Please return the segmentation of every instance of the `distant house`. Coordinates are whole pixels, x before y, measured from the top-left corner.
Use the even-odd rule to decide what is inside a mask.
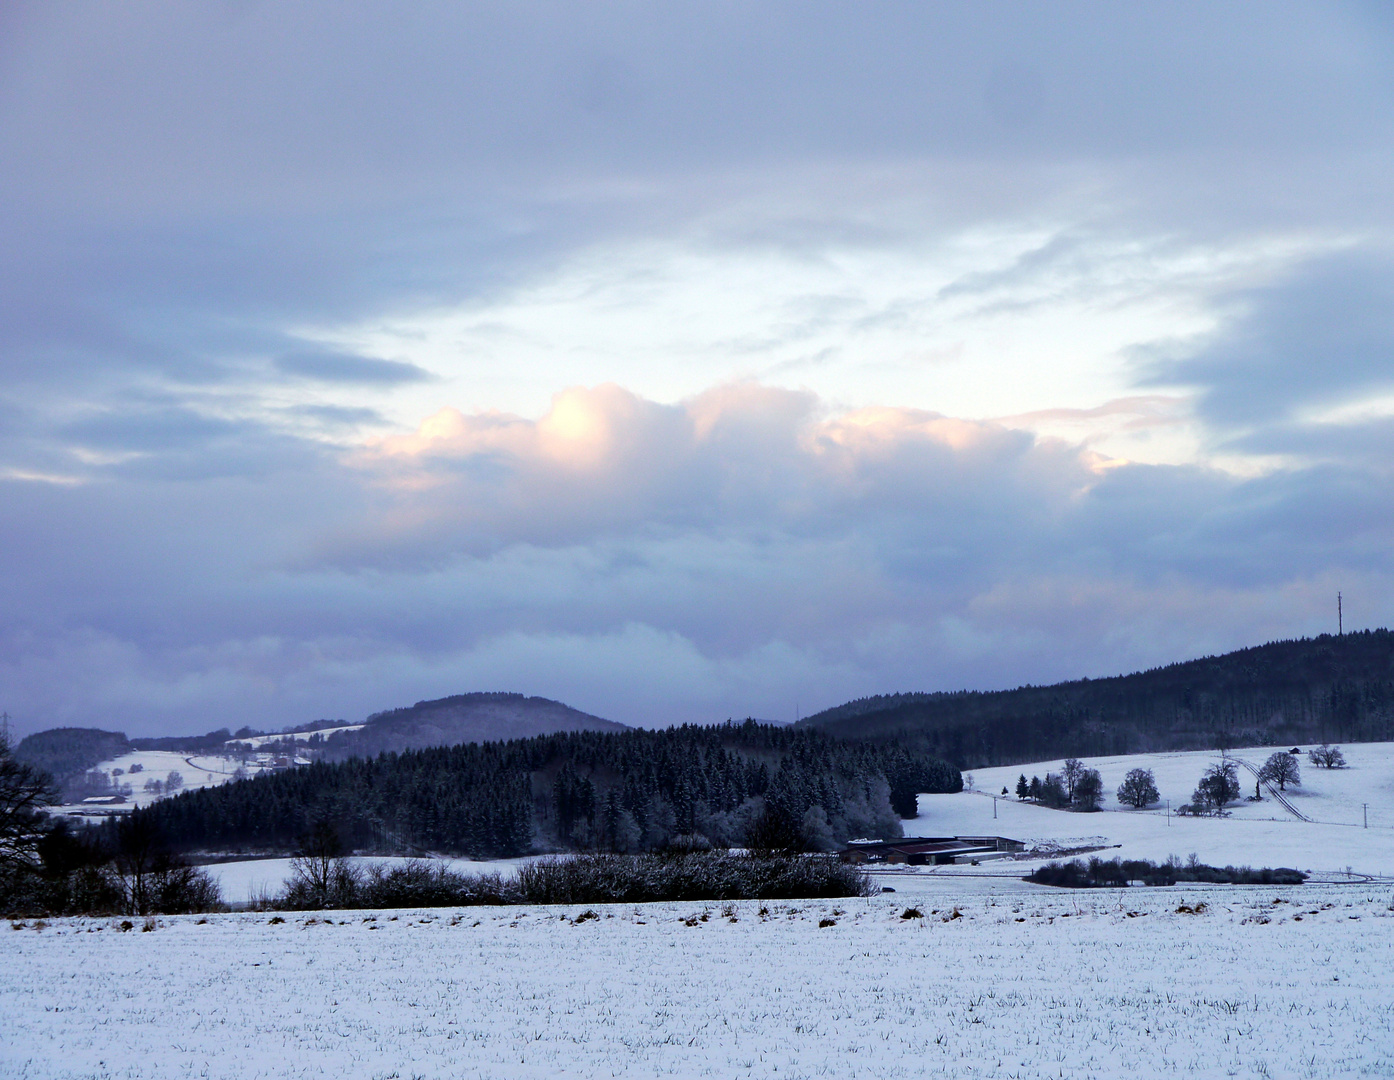
[[[106,805],[126,803],[126,796],[117,794],[119,795],[90,796],[82,799],[82,805]]]
[[[945,837],[908,838],[893,841],[865,840],[851,841],[839,855],[844,862],[922,865],[940,865],[977,862],[1000,858],[1024,850],[1024,842],[1002,837],[963,836]]]

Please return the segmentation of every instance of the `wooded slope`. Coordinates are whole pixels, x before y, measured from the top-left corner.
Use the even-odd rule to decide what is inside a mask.
[[[1129,675],[996,692],[911,693],[865,698],[810,716],[800,723],[843,737],[898,742],[916,751],[941,756],[963,769],[1076,756],[1093,756],[1226,746],[1329,741],[1380,741],[1394,738],[1394,633],[1379,630],[1278,642]]]

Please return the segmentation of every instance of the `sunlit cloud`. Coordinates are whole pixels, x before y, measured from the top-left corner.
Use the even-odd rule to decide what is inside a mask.
[[[874,692],[992,686],[1114,672],[1328,628],[1328,595],[1344,591],[1349,625],[1384,622],[1393,606],[1394,201],[1387,178],[1394,133],[1394,26],[1375,6],[1283,3],[1274,12],[1224,5],[756,5],[654,9],[425,5],[413,16],[310,2],[286,10],[258,5],[75,9],[38,4],[0,13],[0,234],[0,703],[26,730],[72,722],[149,733],[348,716],[475,688],[538,692],[628,723],[780,716]]]

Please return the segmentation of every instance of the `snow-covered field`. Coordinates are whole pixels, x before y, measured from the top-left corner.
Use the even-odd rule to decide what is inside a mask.
[[[1162,860],[1173,853],[1185,858],[1195,852],[1201,861],[1217,865],[1288,866],[1329,875],[1351,873],[1394,878],[1394,744],[1350,744],[1343,748],[1349,769],[1321,770],[1301,757],[1301,786],[1288,788],[1287,797],[1310,821],[1299,820],[1267,793],[1261,802],[1238,801],[1224,818],[1180,818],[1162,807],[1142,812],[1119,806],[1113,794],[1128,770],[1136,767],[1153,769],[1161,796],[1174,807],[1187,801],[1206,767],[1220,760],[1218,752],[1187,752],[1081,760],[1101,772],[1107,797],[1100,813],[1084,814],[1049,809],[999,795],[1003,787],[1014,793],[1018,777],[1058,772],[1063,763],[1056,761],[974,771],[974,792],[919,796],[920,817],[903,823],[907,835],[997,835],[1069,848],[1088,844],[1122,845],[1099,856]],[[1236,749],[1231,754],[1259,766],[1279,747]],[[1023,873],[1033,863],[983,864],[983,873]],[[1241,769],[1240,778],[1245,796],[1253,794],[1253,776]]]
[[[320,728],[313,731],[286,733],[276,733],[258,736],[251,736],[233,741],[239,744],[244,744],[256,748],[289,740],[307,743],[316,736],[328,737],[335,733],[361,730],[367,724],[350,724]]]
[[[0,1076],[32,1078],[335,1077],[1049,1077],[1283,1077],[1394,1076],[1394,886],[1372,880],[1282,888],[1194,887],[1061,892],[1019,880],[1037,860],[966,867],[877,869],[876,883],[895,890],[864,900],[771,903],[614,905],[578,922],[582,908],[489,908],[275,916],[251,912],[142,921],[62,919],[0,931]],[[1059,768],[1058,762],[977,772],[974,792],[920,798],[921,816],[905,825],[913,835],[999,834],[1057,847],[1117,843],[1100,854],[1156,858],[1194,853],[1204,861],[1394,876],[1394,745],[1350,745],[1348,770],[1327,773],[1305,763],[1293,802],[1311,821],[1300,821],[1272,799],[1238,805],[1228,819],[1190,819],[1119,809],[1111,794],[1129,767],[1153,768],[1164,799],[1184,801],[1214,754],[1171,754],[1085,761],[1102,772],[1109,798],[1100,814],[1075,814],[1022,804],[986,794]],[[212,865],[230,902],[278,888],[290,870],[288,859]],[[511,872],[518,863],[451,862],[460,871]],[[1271,748],[1235,751],[1260,765]],[[900,918],[912,904],[924,917]]]
[[[57,920],[0,935],[0,1075],[47,1080],[212,1077],[498,1078],[583,1077],[1331,1077],[1394,1076],[1394,890],[1367,886],[1141,889],[1067,894],[1015,883],[1006,894],[945,880],[918,901],[925,918],[902,919],[903,897],[768,905],[677,904],[597,907],[598,918],[575,922],[582,908],[476,909],[290,916],[279,926],[266,914],[167,917],[123,933],[114,920]]]
[[[152,779],[166,785],[171,772],[178,773],[182,780],[182,791],[220,785],[231,780],[235,771],[242,763],[239,758],[205,755],[188,755],[175,751],[136,751],[100,763],[95,769],[109,773],[116,784],[129,784],[133,791],[126,802],[115,807],[122,812],[147,805],[166,795],[146,791],[144,785]],[[101,812],[102,808],[78,803],[54,808],[59,813]],[[248,775],[255,775],[261,769],[254,761],[245,766]],[[132,766],[138,767],[139,771],[132,773]]]

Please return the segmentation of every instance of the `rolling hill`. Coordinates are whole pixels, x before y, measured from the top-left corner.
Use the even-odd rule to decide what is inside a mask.
[[[811,716],[799,722],[841,737],[903,742],[915,751],[942,757],[965,769],[1004,765],[1066,756],[1094,756],[1319,741],[1381,741],[1394,739],[1394,633],[1381,629],[1343,635],[1282,641],[1124,676],[994,692],[908,693],[859,699]]]
[[[549,699],[513,693],[471,693],[417,703],[413,705],[372,715],[359,730],[335,732],[324,740],[320,757],[336,762],[351,757],[369,757],[384,752],[518,739],[562,732],[629,730],[624,725],[597,717]]]

